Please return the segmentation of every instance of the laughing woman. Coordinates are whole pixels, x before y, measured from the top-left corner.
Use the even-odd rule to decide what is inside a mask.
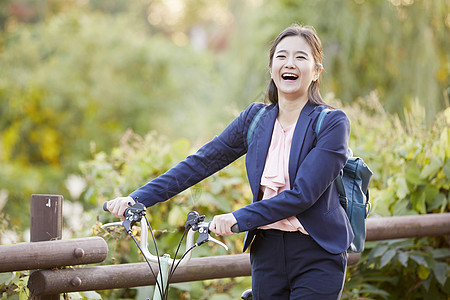
[[[274,41],[269,54],[269,66],[271,78],[266,95],[269,104],[253,103],[244,111],[218,136],[164,174],[138,189],[126,197],[120,197],[108,202],[108,209],[117,217],[121,217],[128,204],[136,199],[148,207],[170,198],[223,168],[246,153],[246,168],[253,195],[253,203],[232,212],[214,217],[209,229],[218,235],[230,235],[232,226],[237,223],[241,231],[247,231],[244,243],[244,252],[250,245],[250,253],[252,269],[252,287],[254,299],[339,299],[343,288],[347,261],[346,250],[353,239],[353,233],[346,214],[339,201],[334,181],[346,163],[350,123],[345,113],[339,110],[332,110],[324,120],[317,136],[314,130],[320,112],[329,106],[322,100],[319,90],[319,79],[322,68],[322,44],[312,27],[294,25],[283,30]],[[259,119],[252,131],[251,139],[247,140],[250,125],[257,114]]]

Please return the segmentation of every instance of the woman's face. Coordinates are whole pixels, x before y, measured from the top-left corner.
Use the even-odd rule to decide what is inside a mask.
[[[312,54],[311,48],[304,38],[299,36],[287,36],[279,42],[275,50],[270,71],[271,77],[277,87],[279,100],[283,99],[292,100],[297,100],[308,101],[308,88],[312,81],[318,79],[321,69],[317,67]]]

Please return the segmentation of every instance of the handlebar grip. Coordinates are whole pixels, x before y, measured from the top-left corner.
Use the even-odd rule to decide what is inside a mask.
[[[108,208],[107,207],[107,202],[104,202],[103,205],[103,210],[109,212]]]
[[[231,231],[235,233],[239,233],[240,232],[239,230],[239,226],[237,222],[236,224],[235,224],[231,227]]]

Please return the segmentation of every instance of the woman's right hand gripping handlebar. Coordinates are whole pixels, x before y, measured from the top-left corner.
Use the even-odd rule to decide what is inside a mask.
[[[239,228],[237,222],[237,221],[232,213],[226,213],[228,214],[223,214],[214,216],[212,221],[211,222],[209,227],[210,231],[214,233],[218,236],[226,235],[230,235],[234,233],[238,233],[239,232]]]
[[[132,205],[136,203],[134,199],[133,199],[129,196],[125,196],[127,197],[118,197],[112,200],[106,202],[106,209],[114,216],[121,219],[122,221],[124,220],[124,216],[125,210],[131,206]]]

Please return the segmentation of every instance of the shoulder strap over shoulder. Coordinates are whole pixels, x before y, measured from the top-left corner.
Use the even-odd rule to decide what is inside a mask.
[[[342,171],[341,174],[337,177],[335,181],[338,193],[339,193],[341,202],[341,203],[346,206],[343,207],[346,208],[347,202],[346,194],[344,186],[342,179]],[[321,126],[325,117],[331,110],[327,108],[326,108],[321,111],[316,124],[315,133],[317,139]]]
[[[321,111],[317,121],[315,131],[316,136],[317,138],[322,124],[325,117],[331,110],[327,108],[326,108]]]
[[[265,110],[266,106],[263,106],[257,113],[253,119],[249,127],[247,134],[247,145],[249,145],[251,141],[253,135],[254,129],[255,129],[258,122]]]

